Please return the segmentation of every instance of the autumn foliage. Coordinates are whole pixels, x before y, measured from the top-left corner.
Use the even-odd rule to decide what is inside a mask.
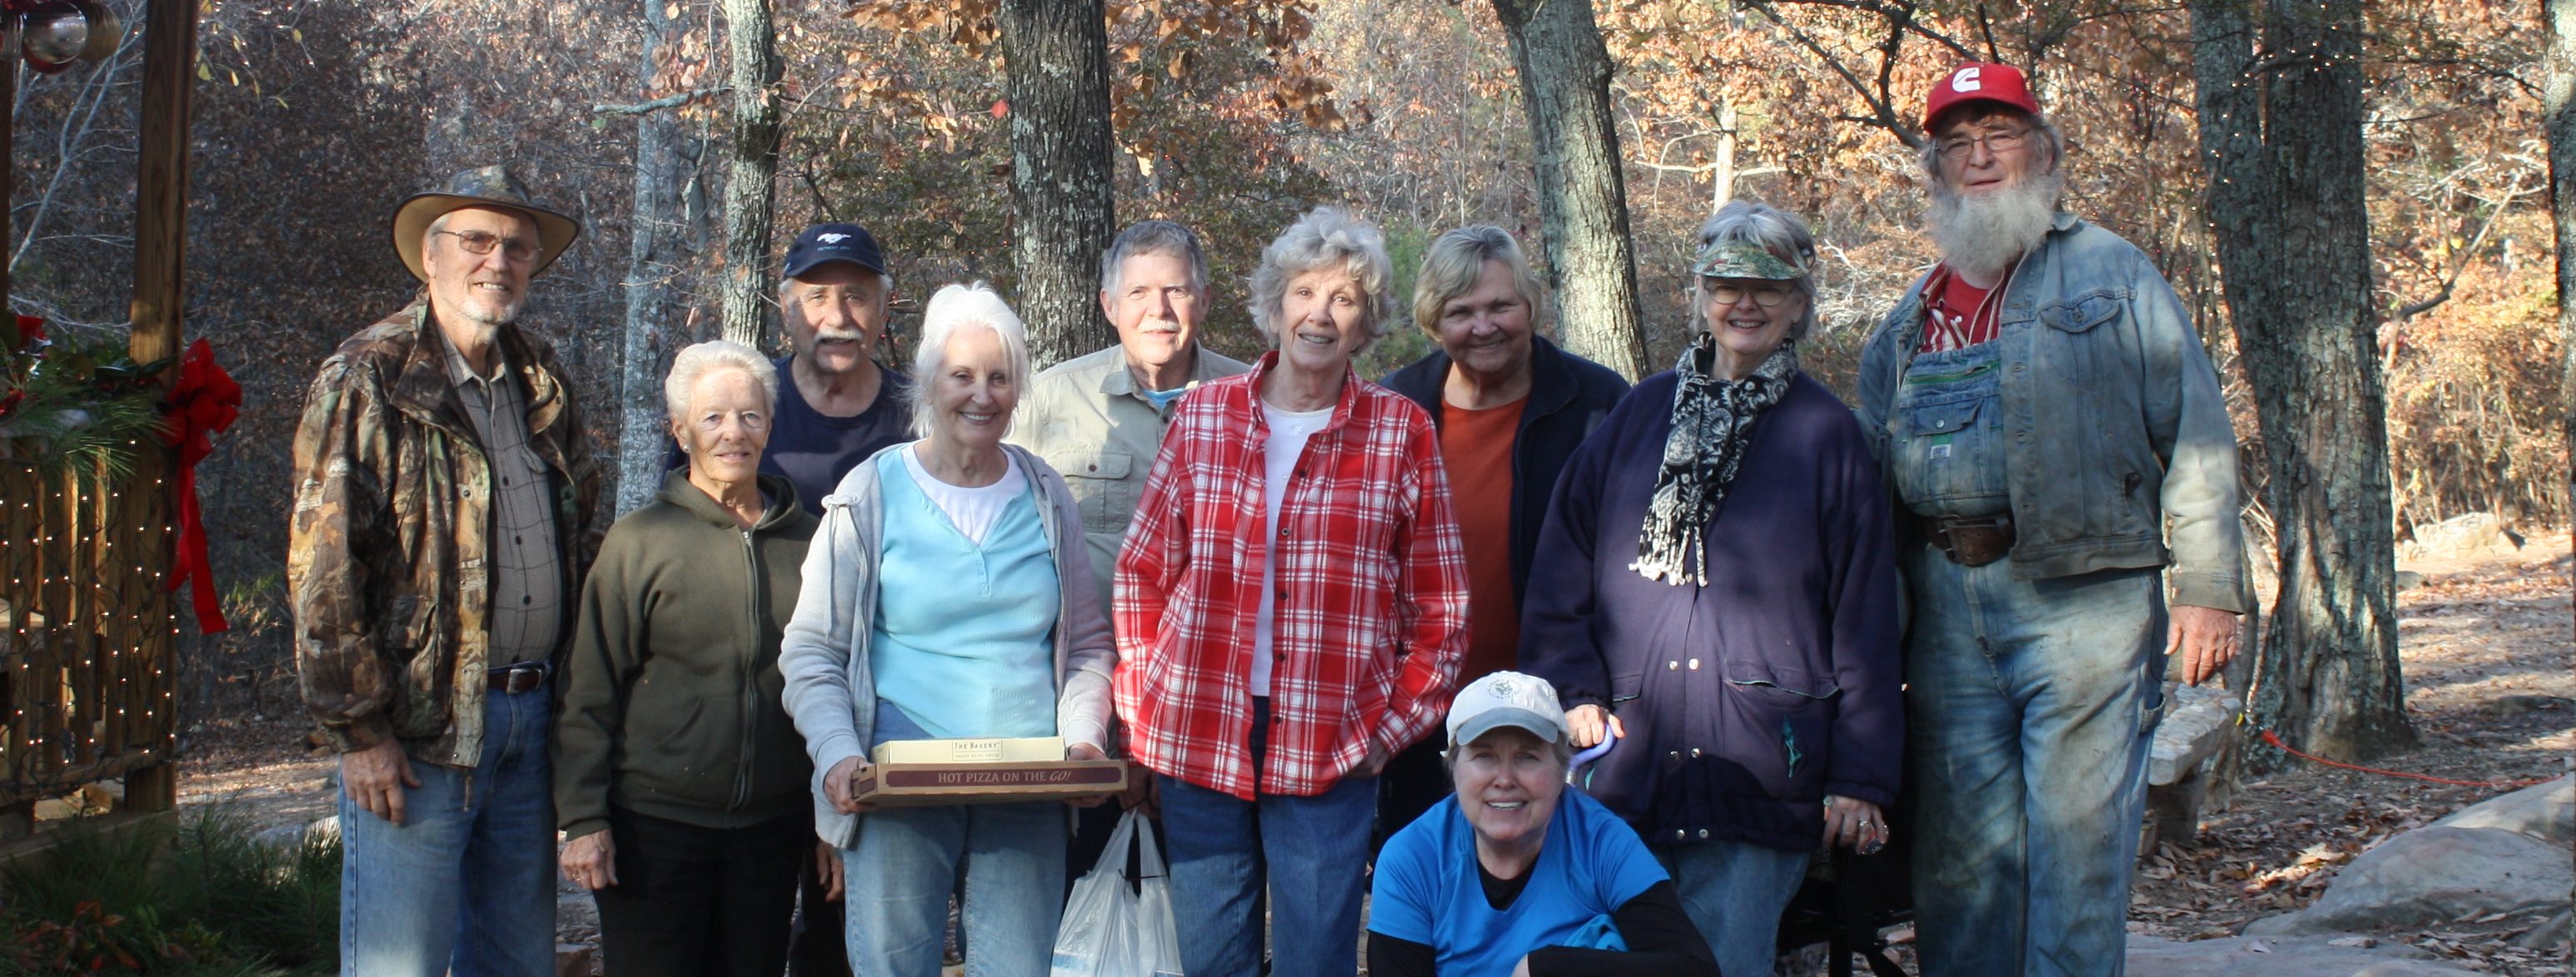
[[[343,336],[404,302],[416,287],[387,248],[385,219],[396,199],[465,166],[512,159],[540,195],[583,219],[586,234],[534,288],[533,328],[561,349],[602,445],[615,446],[620,390],[659,377],[661,362],[622,362],[639,118],[676,119],[681,184],[674,213],[652,218],[682,244],[674,312],[652,325],[662,353],[711,331],[720,231],[726,25],[712,0],[649,0],[673,40],[645,59],[648,10],[635,2],[484,0],[204,0],[191,190],[188,331],[211,338],[247,391],[243,421],[200,470],[219,569],[247,606],[273,601],[285,530],[287,435],[315,366]],[[2183,294],[2241,404],[2194,151],[2189,24],[2179,8],[2122,4],[1869,0],[1594,0],[1611,53],[1651,364],[1668,363],[1682,341],[1682,266],[1692,228],[1723,197],[1754,197],[1807,214],[1823,243],[1826,327],[1810,345],[1810,369],[1844,385],[1859,338],[1926,263],[1914,114],[1930,78],[1968,57],[2028,65],[2071,144],[2068,208],[2145,247]],[[1484,0],[1111,0],[1108,25],[1118,221],[1169,216],[1208,236],[1218,303],[1210,341],[1235,354],[1257,352],[1240,284],[1267,237],[1312,204],[1345,200],[1387,226],[1403,281],[1429,236],[1469,221],[1537,234],[1531,147],[1499,26]],[[2517,521],[2563,521],[2567,447],[2549,434],[2559,414],[2539,110],[2539,32],[2531,4],[2394,0],[2368,8],[2370,200],[2400,524],[2489,509]],[[775,198],[780,229],[823,218],[866,222],[886,245],[899,299],[918,299],[948,280],[985,278],[1010,291],[1009,142],[992,0],[776,0],[784,132]],[[69,334],[114,335],[126,317],[139,43],[116,60],[26,82],[16,116],[10,298]],[[233,696],[278,674],[274,629],[208,648],[200,700]],[[1399,323],[1378,363],[1421,348]],[[140,0],[109,0],[138,25]]]

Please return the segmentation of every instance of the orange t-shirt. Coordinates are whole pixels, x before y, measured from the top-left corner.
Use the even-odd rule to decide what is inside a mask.
[[[1469,644],[1458,680],[1460,687],[1488,673],[1515,668],[1519,630],[1518,610],[1513,593],[1511,544],[1513,480],[1512,455],[1525,399],[1498,407],[1474,410],[1444,403],[1440,445],[1459,521],[1468,570],[1469,600]]]

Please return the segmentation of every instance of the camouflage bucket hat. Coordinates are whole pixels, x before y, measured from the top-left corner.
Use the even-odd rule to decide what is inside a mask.
[[[1723,240],[1713,242],[1701,249],[1691,268],[1693,276],[1769,280],[1792,280],[1806,277],[1805,270],[1775,255],[1757,243],[1741,240]]]
[[[428,227],[444,214],[467,207],[486,206],[518,211],[537,225],[540,247],[529,273],[532,277],[544,271],[580,234],[580,224],[568,215],[533,204],[524,185],[503,165],[493,165],[457,173],[442,189],[412,195],[399,204],[390,223],[394,246],[407,268],[420,280],[427,280],[421,252]]]

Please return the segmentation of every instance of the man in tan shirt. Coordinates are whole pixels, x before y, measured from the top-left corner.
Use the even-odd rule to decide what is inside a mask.
[[[1203,251],[1195,234],[1177,223],[1147,219],[1124,229],[1103,257],[1100,301],[1121,340],[1118,345],[1054,365],[1033,378],[1018,410],[1019,420],[1010,440],[1034,452],[1065,476],[1081,506],[1086,540],[1100,581],[1110,580],[1115,557],[1153,466],[1173,402],[1201,382],[1247,372],[1249,365],[1198,346],[1197,336],[1210,304]]]
[[[1058,364],[1034,376],[1018,408],[1018,420],[1010,440],[1036,453],[1063,475],[1080,505],[1086,544],[1106,603],[1117,551],[1140,501],[1174,403],[1202,382],[1247,372],[1250,365],[1199,347],[1196,337],[1211,304],[1203,250],[1194,232],[1174,222],[1146,219],[1124,229],[1103,256],[1100,298],[1103,310],[1118,332],[1120,344]],[[1095,862],[1117,820],[1111,806],[1082,809],[1076,835],[1067,852],[1067,875],[1077,877]]]

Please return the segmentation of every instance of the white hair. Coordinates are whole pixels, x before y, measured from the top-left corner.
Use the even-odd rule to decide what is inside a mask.
[[[1343,270],[1361,289],[1365,339],[1362,349],[1380,337],[1393,308],[1389,291],[1392,281],[1391,265],[1380,230],[1336,207],[1316,207],[1288,228],[1266,247],[1250,282],[1250,310],[1257,328],[1275,344],[1279,341],[1278,321],[1289,280],[1299,275],[1322,269]]]
[[[917,437],[928,437],[934,418],[929,395],[952,338],[962,329],[982,327],[991,329],[1000,341],[1006,356],[1005,372],[1015,388],[1021,386],[1032,371],[1023,321],[987,283],[979,281],[969,284],[951,284],[941,287],[924,306],[922,330],[911,371],[912,430]]]
[[[1697,234],[1698,247],[1703,250],[1720,241],[1749,243],[1761,248],[1803,273],[1788,283],[1804,298],[1803,310],[1787,336],[1791,342],[1803,340],[1811,333],[1817,321],[1818,289],[1814,273],[1816,250],[1812,233],[1796,214],[1768,205],[1738,198],[1729,202],[1704,221]],[[1692,283],[1694,299],[1689,312],[1694,334],[1713,330],[1706,320],[1704,304],[1696,300],[1705,279],[1695,276]]]
[[[686,347],[676,355],[664,384],[667,415],[676,420],[689,411],[690,400],[698,383],[708,375],[731,369],[746,372],[756,380],[764,395],[765,411],[774,412],[778,395],[778,380],[776,370],[772,363],[747,346],[726,340],[711,340]]]
[[[1938,137],[1925,144],[1920,162],[1927,177],[1930,203],[1925,215],[1926,231],[1946,263],[1979,277],[2002,274],[2024,254],[2038,246],[2052,228],[2064,186],[2064,137],[2045,115],[2028,113],[2010,107],[1989,105],[1945,115],[1943,122],[1963,120],[1973,123],[1992,117],[2016,118],[2029,126],[2032,164],[2023,179],[1995,193],[1973,196],[1962,194],[1948,184]]]

